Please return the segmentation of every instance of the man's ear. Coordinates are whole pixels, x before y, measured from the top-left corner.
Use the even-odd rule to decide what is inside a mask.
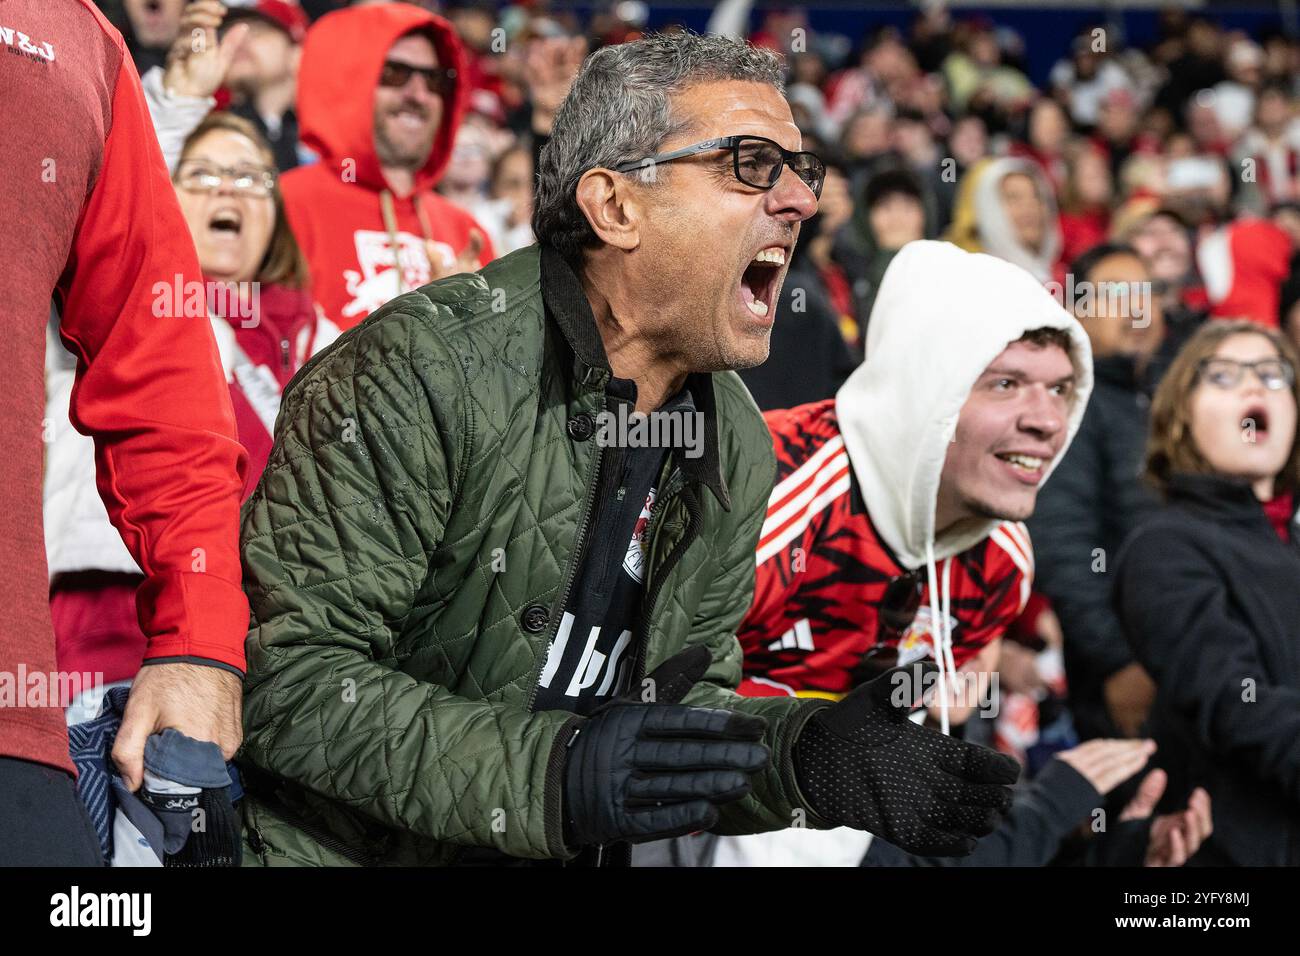
[[[575,195],[576,201],[597,237],[604,243],[626,251],[634,250],[640,243],[640,229],[644,220],[645,208],[637,195],[637,189],[627,178],[603,168],[595,168],[584,173],[578,183]]]

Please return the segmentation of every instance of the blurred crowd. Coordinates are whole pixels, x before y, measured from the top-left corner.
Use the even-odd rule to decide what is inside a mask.
[[[786,56],[788,97],[805,142],[829,167],[818,218],[804,227],[799,274],[814,311],[832,316],[852,354],[859,356],[875,290],[892,253],[912,238],[941,238],[1015,262],[1046,281],[1062,282],[1076,257],[1105,240],[1136,243],[1161,290],[1168,323],[1179,328],[1199,314],[1251,318],[1287,332],[1298,293],[1290,279],[1290,243],[1300,237],[1300,135],[1296,104],[1300,43],[1280,32],[1253,38],[1172,6],[1161,14],[1157,40],[1145,48],[1130,46],[1105,22],[1079,31],[1041,89],[1027,79],[1022,37],[982,17],[963,18],[939,4],[928,5],[907,29],[882,28],[861,37],[814,31],[799,9],[752,11],[748,2],[717,6],[709,30],[740,35]],[[651,14],[645,3],[618,3],[584,20],[559,4],[442,4],[459,42],[464,72],[447,80],[460,114],[427,185],[471,215],[482,231],[483,248],[499,256],[529,243],[533,165],[569,81],[587,51],[641,35]],[[181,0],[105,0],[104,9],[123,32],[142,74],[157,67],[172,102],[199,98],[248,120],[270,147],[278,174],[325,157],[345,134],[322,127],[349,110],[328,85],[348,86],[342,50],[303,54],[309,24],[334,6],[271,0],[224,9],[212,0],[185,5]],[[203,45],[194,32],[216,27],[227,50],[197,77],[185,68]],[[318,292],[330,320],[346,328],[370,301],[351,301],[342,315]],[[391,106],[428,123],[428,105],[398,99]],[[794,382],[771,406],[796,404],[803,395]],[[304,130],[301,111],[315,116]]]
[[[804,223],[779,303],[769,362],[741,374],[762,410],[830,399],[864,358],[875,297],[895,253],[917,239],[940,239],[1020,265],[1077,312],[1091,340],[1097,384],[1078,435],[1027,524],[1033,541],[1034,593],[1001,644],[1001,711],[975,734],[1034,769],[1092,739],[1136,739],[1155,732],[1162,698],[1106,564],[1161,498],[1141,480],[1157,386],[1183,349],[1212,320],[1242,320],[1266,331],[1276,357],[1289,358],[1300,337],[1300,39],[1278,32],[1251,37],[1175,7],[1161,13],[1155,42],[1132,47],[1106,22],[1080,30],[1041,87],[1027,77],[1024,38],[988,19],[926,4],[908,26],[848,36],[815,29],[796,7],[758,10],[729,0],[716,7],[708,28],[781,53],[788,67],[786,94],[804,142],[827,166],[817,214]],[[312,356],[400,293],[531,245],[535,166],[572,78],[589,51],[638,37],[651,26],[646,3],[610,3],[586,18],[550,3],[338,4],[330,0],[260,0],[244,5],[207,0],[101,0],[100,7],[127,40],[205,277],[237,288],[216,332],[254,485],[269,453],[279,391]],[[68,431],[51,445],[46,491],[47,541],[61,667],[105,672],[109,683],[130,681],[144,648],[132,609],[138,571],[98,503],[89,439]],[[66,415],[76,364],[52,334],[47,382],[53,413]],[[1194,740],[1195,773],[1169,782],[1173,807],[1217,773],[1205,740]],[[1125,301],[1079,303],[1088,284],[1129,288]],[[1227,828],[1241,862],[1261,836],[1244,822]],[[1160,797],[1107,779],[1116,807]],[[1293,742],[1287,753],[1248,743],[1251,759],[1282,761],[1300,773]],[[1294,509],[1288,493],[1267,507],[1284,541]],[[90,621],[134,638],[90,645],[82,638]],[[1294,822],[1298,810],[1282,801],[1276,812]]]

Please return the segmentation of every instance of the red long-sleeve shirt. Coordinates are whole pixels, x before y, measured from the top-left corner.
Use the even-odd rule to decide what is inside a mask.
[[[6,0],[0,7],[0,86],[6,97],[0,120],[0,325],[4,335],[6,415],[0,416],[0,567],[4,568],[6,613],[0,623],[0,754],[70,768],[63,714],[49,685],[56,673],[42,530],[42,432],[68,423],[42,422],[44,330],[52,299],[60,311],[62,339],[79,359],[71,416],[78,430],[95,436],[98,487],[110,517],[147,578],[137,596],[140,624],[148,639],[147,661],[192,660],[242,671],[249,609],[239,584],[238,513],[245,455],[237,440],[230,400],[207,315],[174,313],[203,278],[151,125],[135,71],[121,37],[88,0]]]

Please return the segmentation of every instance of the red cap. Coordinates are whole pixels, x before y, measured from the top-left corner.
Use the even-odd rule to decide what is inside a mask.
[[[226,26],[247,18],[259,18],[285,31],[294,43],[301,43],[306,33],[309,23],[307,16],[298,3],[287,0],[258,0],[249,6],[230,7],[225,22]]]

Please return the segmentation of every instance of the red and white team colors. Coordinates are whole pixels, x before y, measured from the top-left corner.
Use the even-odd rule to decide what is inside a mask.
[[[864,655],[877,643],[878,613],[887,585],[907,572],[876,531],[856,483],[840,431],[834,399],[766,414],[777,458],[777,479],[758,544],[755,599],[737,634],[744,650],[746,678],[740,692],[753,696],[810,692],[844,694],[861,679]],[[1021,522],[1002,522],[987,537],[949,561],[950,616],[955,664],[960,667],[1000,633],[1025,607],[1032,585],[1033,559],[1029,536]],[[930,596],[925,590],[912,624],[900,635],[882,635],[884,643],[897,648],[900,665],[932,656]]]
[[[1091,353],[1085,330],[1033,277],[1015,265],[941,242],[917,241],[904,246],[886,270],[867,329],[866,359],[832,399],[766,415],[778,462],[776,481],[756,550],[756,587],[753,605],[737,632],[745,654],[742,693],[840,695],[889,666],[933,657],[943,671],[956,671],[997,638],[1026,605],[1032,588],[1034,552],[1023,524],[994,518],[965,520],[944,528],[935,528],[936,504],[957,422],[973,387],[993,360],[1030,329],[1051,328],[1067,332],[1076,380],[1065,445],[1045,473],[1049,476],[1079,425],[1092,383]]]

